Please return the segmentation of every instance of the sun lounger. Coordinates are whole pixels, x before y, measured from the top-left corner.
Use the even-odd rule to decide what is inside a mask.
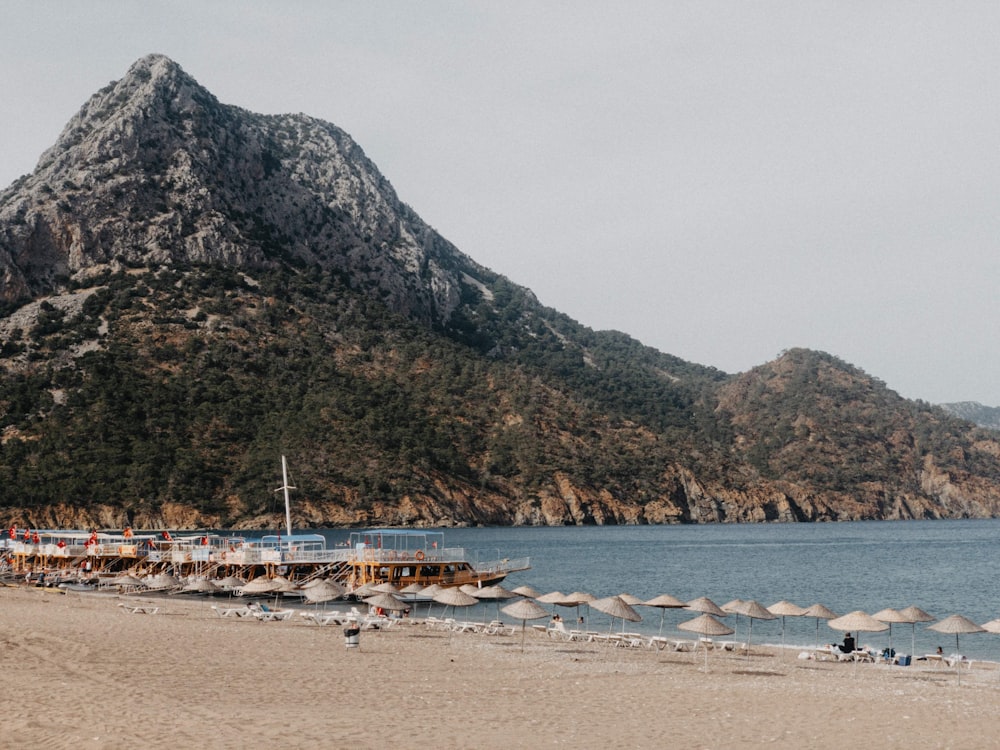
[[[251,612],[256,619],[261,622],[282,621],[289,619],[294,614],[294,610],[273,610],[265,604],[261,604],[257,607],[251,609]]]
[[[504,625],[502,622],[495,620],[491,622],[481,630],[484,635],[513,635],[515,629],[511,626]]]
[[[614,638],[613,642],[616,647],[631,648],[638,648],[642,646],[643,642],[642,636],[637,633],[620,633]]]
[[[972,661],[967,659],[965,656],[957,653],[953,653],[943,659],[943,660],[949,667],[960,666],[964,666],[971,670],[972,667]]]
[[[161,607],[152,605],[135,605],[123,603],[118,604],[127,612],[131,614],[156,614]]]
[[[212,604],[212,609],[218,617],[230,617],[239,618],[251,614],[251,610],[247,606],[233,607],[220,607]]]
[[[310,612],[300,612],[301,616],[305,619],[314,623],[320,626],[326,626],[331,624],[338,625],[342,624],[342,616],[338,613]]]

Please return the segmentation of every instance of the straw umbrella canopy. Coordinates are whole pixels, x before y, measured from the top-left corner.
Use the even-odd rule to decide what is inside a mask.
[[[932,625],[928,626],[928,629],[947,634],[954,634],[956,639],[956,652],[959,652],[959,634],[971,633],[987,632],[985,629],[962,615],[954,614]]]
[[[820,603],[816,603],[806,608],[803,612],[803,616],[816,619],[816,646],[819,647],[819,621],[822,619],[831,620],[837,617],[835,613],[824,605]]]
[[[502,611],[514,618],[522,620],[522,629],[521,650],[524,651],[524,642],[527,620],[539,619],[548,616],[548,611],[530,599],[526,598],[522,598],[514,602],[505,606]]]
[[[911,654],[915,654],[915,624],[919,622],[932,622],[935,618],[915,605],[910,605],[899,612],[908,619],[902,621],[911,623]]]
[[[433,596],[434,601],[449,606],[453,606],[453,611],[459,607],[467,607],[476,604],[479,600],[472,596],[459,589],[461,588],[448,587],[441,590]]]
[[[216,585],[221,589],[225,591],[230,591],[242,588],[246,582],[242,579],[234,575],[230,575],[216,581]]]
[[[124,573],[112,579],[112,583],[120,587],[131,587],[136,588],[146,585],[145,581],[133,575],[126,573]]]
[[[373,590],[380,593],[388,593],[394,595],[400,593],[400,589],[392,583],[387,581],[373,587]]]
[[[363,601],[370,606],[378,609],[394,611],[401,611],[406,609],[408,605],[391,593],[382,592],[371,597],[365,598]]]
[[[581,604],[588,604],[592,602],[597,598],[593,595],[585,592],[577,591],[567,595],[563,600],[554,603],[559,606],[572,607],[576,607],[578,622],[580,617],[579,610]]]
[[[782,659],[784,654],[785,634],[785,617],[790,616],[799,617],[804,615],[806,609],[785,600],[781,600],[767,608],[769,612],[781,618]]]
[[[994,619],[982,625],[983,630],[990,633],[995,634],[1000,634],[1000,619]]]
[[[748,600],[742,607],[740,613],[747,617],[750,621],[747,648],[747,657],[749,660],[750,652],[750,647],[752,643],[752,628],[754,619],[769,620],[777,619],[777,616],[773,614],[761,604],[755,600]]]
[[[535,601],[542,604],[552,604],[554,605],[565,599],[565,594],[559,591],[553,591],[543,595],[535,597]],[[555,612],[554,607],[552,612]]]
[[[181,591],[195,593],[213,593],[219,590],[215,583],[205,578],[196,578],[188,581],[183,587]]]
[[[333,580],[322,580],[321,581],[304,589],[303,592],[305,600],[310,603],[321,603],[333,600],[341,597],[344,593],[344,588]]]
[[[271,579],[264,576],[259,576],[244,584],[238,593],[242,596],[249,595],[266,594],[272,592],[276,588]]]
[[[376,588],[376,584],[372,582],[368,582],[355,589],[351,593],[359,599],[362,599],[380,593]]]
[[[886,608],[874,614],[874,618],[889,625],[889,663],[892,664],[894,652],[892,640],[892,623],[904,623],[909,621],[900,611],[890,608]]]
[[[459,588],[465,593],[471,596],[475,596],[480,589],[479,587],[473,584],[462,584]]]
[[[988,632],[983,628],[962,615],[954,614],[932,625],[928,626],[928,629],[947,634],[954,633],[956,640],[956,653],[960,655],[959,644],[959,634],[966,633]],[[960,661],[956,660],[956,670],[959,686],[961,676]]]
[[[529,585],[523,585],[513,589],[513,592],[523,597],[535,599],[542,594]]]
[[[399,593],[410,597],[414,597],[418,594],[422,592],[425,587],[421,584],[414,582],[402,588]]]
[[[712,600],[707,597],[700,597],[690,601],[685,606],[686,609],[704,614],[709,614],[715,617],[724,617],[728,614],[715,604]]]
[[[642,605],[643,601],[642,599],[636,596],[626,592],[624,592],[617,595],[620,599],[630,606]]]
[[[517,594],[498,585],[492,585],[478,590],[472,595],[481,600],[491,600],[496,602],[497,608],[497,619],[499,619],[500,609],[500,601],[518,597]]]
[[[828,621],[828,626],[836,630],[847,632],[853,631],[858,632],[882,632],[889,628],[888,624],[882,622],[874,618],[861,610],[857,610],[840,617],[832,619]],[[856,670],[857,661],[855,661],[855,668]]]
[[[641,604],[644,606],[652,606],[660,609],[661,613],[659,636],[662,636],[662,632],[663,628],[665,611],[667,609],[682,608],[686,606],[684,602],[668,594],[662,594],[652,599]]]
[[[619,596],[613,596],[595,600],[589,603],[590,607],[611,616],[611,624],[609,628],[609,635],[614,626],[614,622],[615,618],[621,618],[623,632],[625,621],[638,622],[642,619],[636,610]]]
[[[733,634],[734,630],[718,620],[713,615],[703,613],[697,617],[679,624],[678,629],[699,634],[700,636],[709,637],[714,637]],[[708,671],[708,648],[705,649],[705,670]]]

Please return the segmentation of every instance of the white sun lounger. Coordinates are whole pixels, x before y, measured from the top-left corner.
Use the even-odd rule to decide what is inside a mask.
[[[136,605],[123,603],[119,603],[118,606],[122,607],[127,612],[131,614],[156,614],[161,607],[152,605]]]

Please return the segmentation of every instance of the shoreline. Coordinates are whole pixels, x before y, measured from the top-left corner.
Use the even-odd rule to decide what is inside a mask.
[[[0,588],[0,632],[9,686],[1,699],[0,734],[22,748],[122,748],[140,743],[146,747],[351,746],[363,748],[431,743],[437,748],[622,747],[728,747],[764,744],[779,747],[835,748],[852,743],[890,747],[979,747],[1000,725],[996,709],[1000,678],[996,665],[976,663],[957,678],[955,669],[802,661],[766,644],[753,646],[751,658],[724,652],[710,652],[706,673],[702,654],[622,649],[554,641],[528,627],[523,654],[520,637],[441,632],[408,623],[386,631],[362,631],[359,650],[346,650],[341,628],[308,624],[302,618],[270,623],[216,617],[208,600],[63,593],[52,589]],[[152,601],[161,607],[156,615],[128,614],[118,602]]]

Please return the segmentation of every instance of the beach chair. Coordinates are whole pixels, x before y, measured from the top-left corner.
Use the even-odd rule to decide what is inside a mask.
[[[661,651],[665,649],[670,645],[671,641],[665,637],[659,636],[653,636],[648,640],[646,648],[650,650]]]
[[[972,660],[968,660],[963,654],[953,653],[943,659],[944,663],[950,667],[963,666],[971,670],[972,666]]]
[[[251,613],[247,606],[233,607],[220,607],[212,604],[212,609],[217,616],[222,618],[229,617],[238,618]]]
[[[571,640],[571,633],[565,628],[565,624],[561,621],[555,622],[547,628],[546,632],[549,638],[558,640],[567,641]]]
[[[507,626],[497,620],[491,622],[481,630],[484,635],[513,635],[515,629],[511,626]]]
[[[281,621],[289,619],[294,613],[293,610],[272,610],[265,604],[260,604],[258,609],[253,610],[253,614],[256,619],[261,622]]]

